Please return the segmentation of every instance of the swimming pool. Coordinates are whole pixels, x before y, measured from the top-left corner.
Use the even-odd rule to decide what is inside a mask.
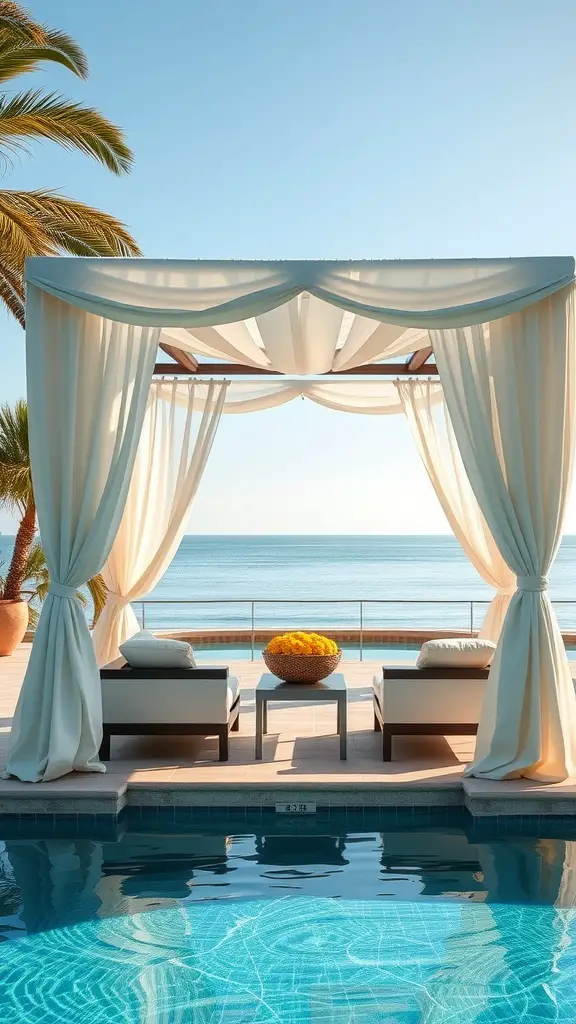
[[[135,811],[119,835],[6,839],[0,846],[0,961],[0,1018],[4,1024],[355,1024],[468,1024],[572,1022],[576,1019],[576,843],[564,836],[576,831],[565,822],[512,822],[484,820],[475,825],[465,813],[442,809],[435,812],[333,814],[329,820],[287,819],[269,812],[238,817],[212,814],[197,823]]]
[[[362,653],[363,660],[374,660],[384,663],[388,662],[394,664],[402,663],[414,665],[421,647],[421,644],[401,644],[376,642],[368,641],[363,644]],[[251,659],[252,649],[250,642],[222,643],[213,644],[202,642],[194,642],[194,652],[197,660],[203,662],[210,662]],[[361,653],[358,643],[345,641],[339,643],[343,653],[343,661],[358,661]],[[254,657],[259,659],[266,644],[262,642],[256,642],[254,646]],[[576,649],[575,645],[565,645],[569,657],[573,656]]]
[[[214,643],[194,642],[194,655],[198,661],[209,662],[251,659],[252,647],[250,642]],[[385,662],[389,661],[393,663],[404,662],[408,664],[415,663],[421,644],[402,644],[365,642],[362,651],[364,660],[372,659]],[[360,657],[360,648],[358,643],[344,641],[338,643],[342,651],[343,660],[350,660],[357,661]],[[254,647],[254,658],[261,658],[266,642],[255,642]]]

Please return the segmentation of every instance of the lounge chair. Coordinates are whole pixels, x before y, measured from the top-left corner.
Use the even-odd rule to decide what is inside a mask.
[[[382,675],[373,676],[373,693],[374,729],[382,731],[383,761],[392,761],[392,740],[395,735],[476,735],[490,668],[441,668],[419,669],[415,667],[395,667],[383,667]]]
[[[229,732],[239,730],[240,695],[238,678],[229,675],[228,667],[164,668],[131,668],[123,657],[100,669],[103,711],[103,737],[100,753],[101,760],[110,760],[111,735],[192,735],[217,736],[219,741],[219,761],[228,761]]]

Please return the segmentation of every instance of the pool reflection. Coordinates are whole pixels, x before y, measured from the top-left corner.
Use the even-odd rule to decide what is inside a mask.
[[[386,900],[478,902],[576,907],[576,843],[566,839],[469,835],[463,826],[403,827],[354,828],[350,818],[341,827],[300,820],[279,821],[272,818],[246,831],[224,824],[162,832],[158,828],[130,827],[116,838],[11,838],[0,844],[0,938],[5,940],[79,922],[195,902],[269,899],[292,895],[368,901]]]

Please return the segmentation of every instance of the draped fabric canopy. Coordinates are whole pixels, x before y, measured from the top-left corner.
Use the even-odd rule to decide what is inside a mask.
[[[283,405],[301,397],[333,410],[351,413],[377,415],[393,415],[402,413],[403,405],[394,382],[390,380],[370,381],[337,380],[331,379],[319,382],[301,381],[287,381],[275,377],[256,380],[228,382],[226,398],[223,408],[224,414],[240,414],[259,411]],[[201,380],[175,382],[172,378],[167,378],[154,384],[154,392],[158,396],[186,407],[189,400],[190,388],[194,388],[196,407],[203,408],[210,392],[210,382]],[[443,396],[441,384],[430,381],[426,390],[426,402],[431,405],[441,402]],[[424,396],[417,395],[415,402],[424,401]]]
[[[164,341],[184,350],[285,373],[314,374],[346,369],[414,351],[429,344],[426,328],[470,325],[505,316],[561,288],[574,278],[574,259],[565,257],[511,259],[408,261],[183,261],[46,257],[27,260],[28,303],[39,290],[102,317],[127,323],[153,325],[164,329]]]
[[[8,759],[8,770],[22,779],[39,780],[76,770],[99,770],[98,745],[101,729],[98,674],[86,623],[75,607],[75,590],[104,565],[123,515],[153,371],[156,343],[285,374],[309,375],[351,369],[433,345],[463,465],[502,556],[522,582],[505,622],[481,733],[482,763],[477,771],[495,778],[520,773],[548,779],[565,778],[575,763],[576,702],[552,609],[540,593],[560,536],[574,448],[574,382],[565,383],[576,366],[571,301],[575,261],[567,256],[517,259],[411,261],[167,261],[132,259],[35,258],[27,261],[27,357],[32,468],[41,532],[54,549],[48,560],[53,583],[42,613],[20,699]],[[237,412],[277,404],[302,395],[334,408],[388,413],[399,399],[380,382],[370,391],[330,379],[324,382],[268,380],[236,393]],[[535,366],[543,373],[543,392]]]

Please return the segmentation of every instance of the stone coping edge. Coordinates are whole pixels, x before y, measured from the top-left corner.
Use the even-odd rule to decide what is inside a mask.
[[[118,818],[125,808],[182,808],[189,807],[201,810],[229,808],[264,810],[274,807],[276,803],[315,803],[318,810],[359,807],[372,809],[403,808],[465,807],[473,817],[516,816],[549,816],[576,817],[576,789],[564,790],[557,788],[547,793],[541,785],[533,793],[525,788],[502,791],[499,783],[491,783],[487,790],[479,789],[478,780],[463,779],[444,785],[413,782],[405,785],[397,785],[372,782],[360,785],[356,782],[326,785],[311,782],[292,785],[269,783],[211,785],[201,782],[150,784],[139,782],[133,785],[119,779],[117,787],[100,790],[61,789],[41,797],[36,788],[29,795],[23,791],[27,784],[17,783],[18,790],[11,796],[5,789],[0,794],[0,816],[75,815],[84,816],[105,815]]]

